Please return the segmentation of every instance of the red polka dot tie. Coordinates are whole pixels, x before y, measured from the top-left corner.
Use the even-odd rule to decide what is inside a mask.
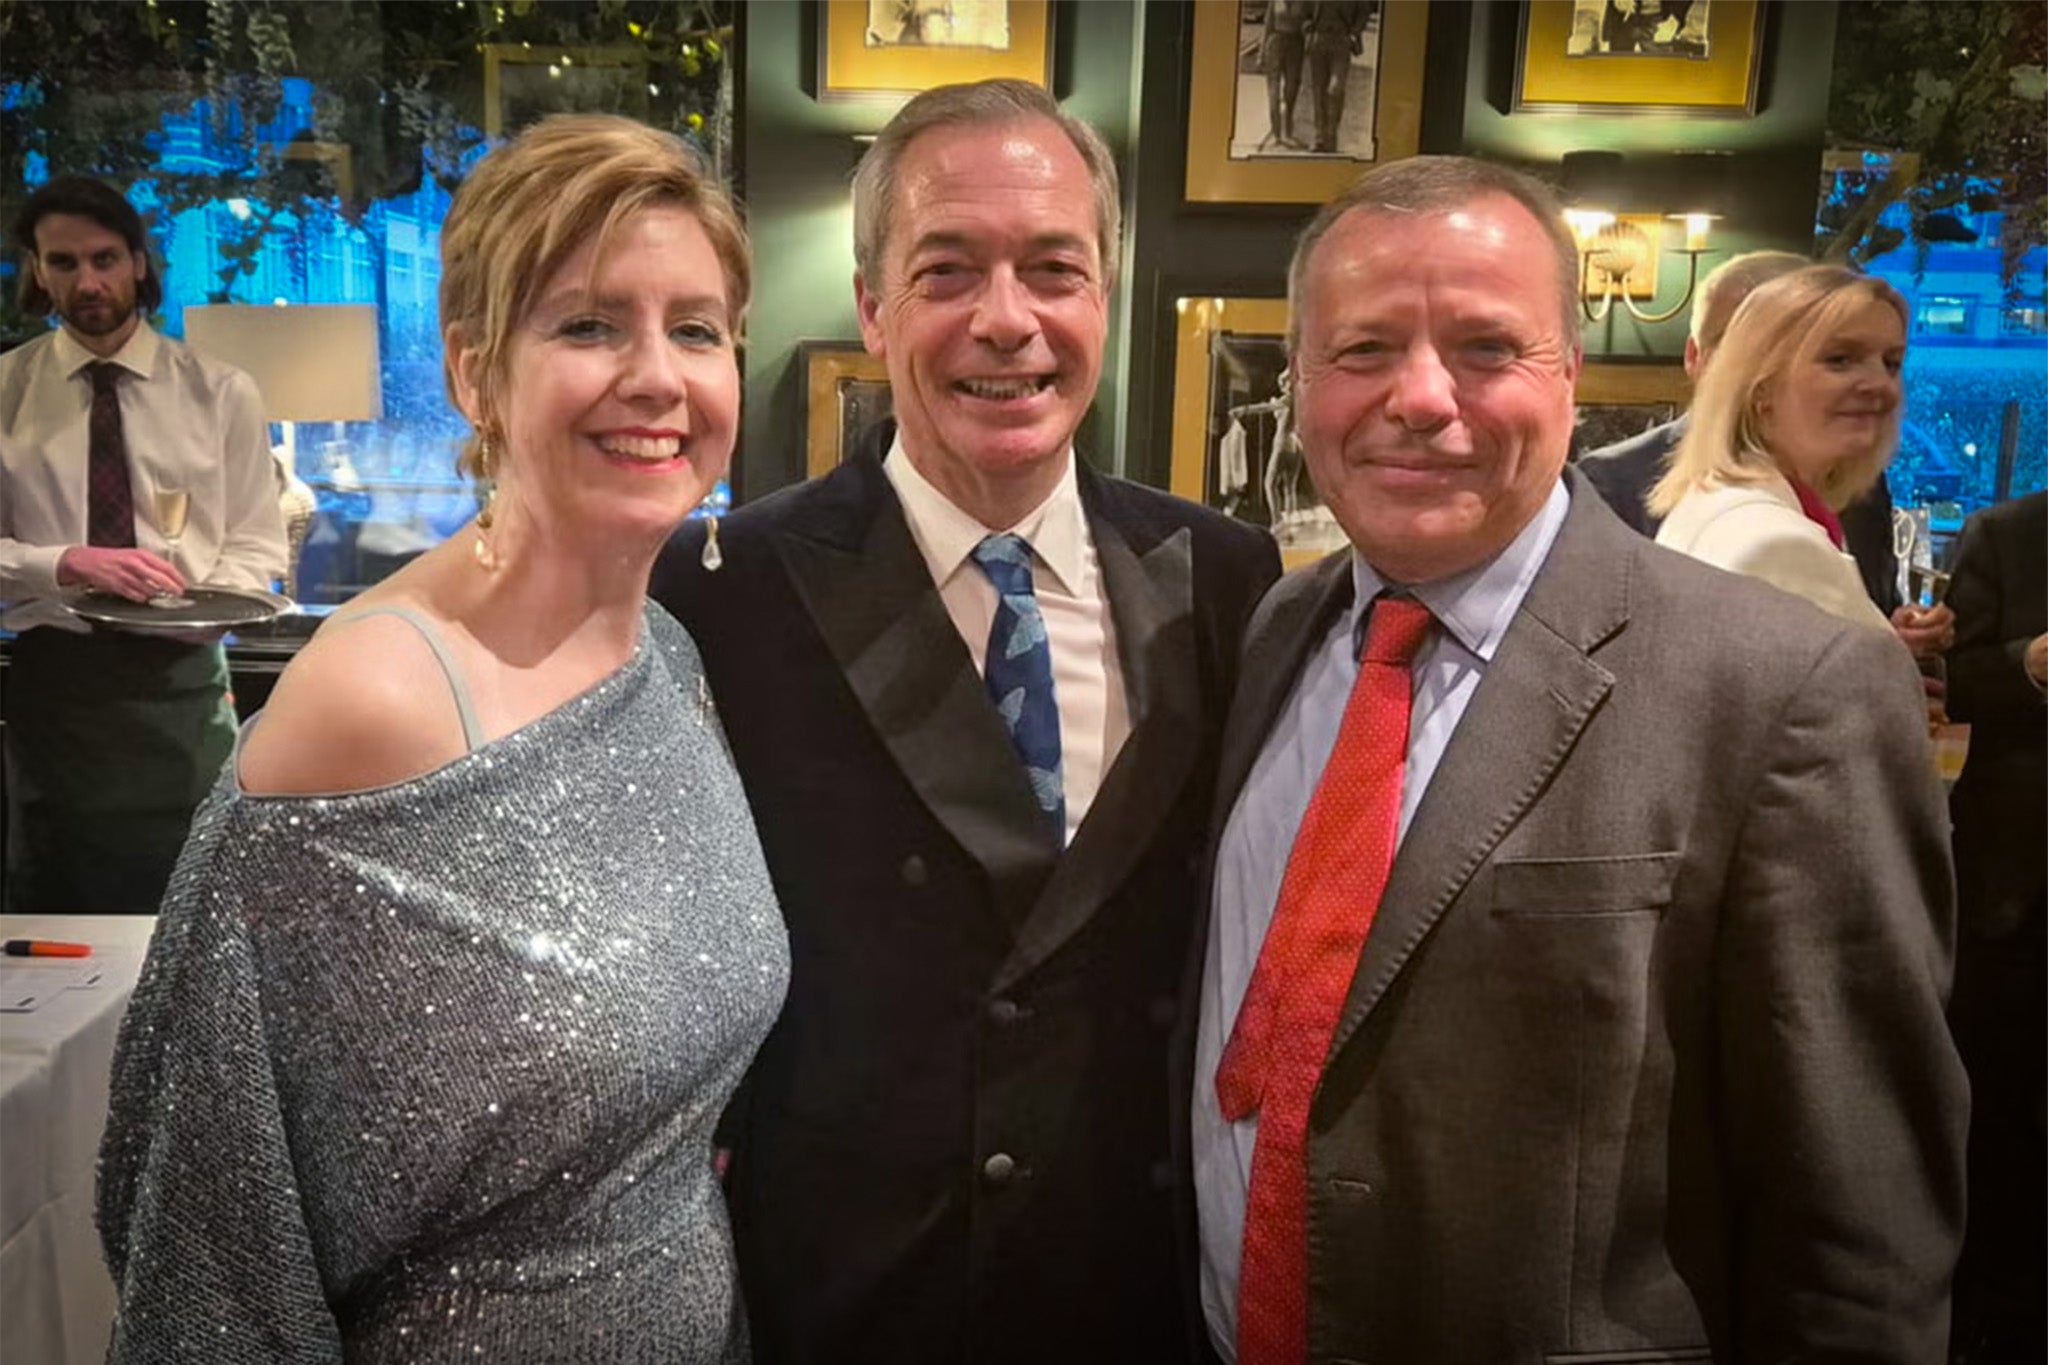
[[[1233,1122],[1258,1115],[1243,1242],[1237,1335],[1239,1365],[1301,1365],[1307,1354],[1306,1130],[1309,1108],[1360,953],[1386,883],[1395,847],[1410,716],[1410,663],[1433,621],[1427,608],[1412,599],[1383,597],[1374,604],[1356,681],[1347,702],[1336,742],[1296,835],[1272,920],[1218,1070],[1216,1085],[1223,1116]]]

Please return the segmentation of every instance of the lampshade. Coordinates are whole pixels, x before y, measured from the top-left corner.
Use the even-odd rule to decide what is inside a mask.
[[[1628,186],[1623,169],[1623,157],[1618,153],[1602,151],[1575,151],[1564,154],[1561,163],[1564,202],[1567,206],[1605,209],[1611,212],[1626,207]]]
[[[186,340],[196,349],[250,373],[262,393],[266,417],[274,422],[374,420],[382,416],[380,371],[376,307],[368,304],[262,306],[232,305],[191,305],[184,310]]]
[[[1728,153],[1707,152],[1677,155],[1670,159],[1671,170],[1666,179],[1666,212],[1672,216],[1695,215],[1723,218],[1732,214],[1740,196],[1736,158]]]

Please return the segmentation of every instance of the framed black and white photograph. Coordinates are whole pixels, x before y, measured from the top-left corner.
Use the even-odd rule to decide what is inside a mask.
[[[797,346],[804,384],[805,473],[812,478],[829,472],[846,458],[861,435],[870,427],[894,413],[885,362],[867,353],[860,342],[807,340]]]
[[[1381,25],[1381,0],[1267,0],[1262,4],[1239,3],[1239,59],[1233,83],[1234,113],[1229,153],[1233,160],[1281,156],[1335,156],[1368,164],[1376,158],[1373,94],[1378,72]]]
[[[1178,299],[1171,491],[1272,532],[1290,569],[1314,560],[1347,544],[1343,531],[1311,482],[1295,431],[1286,374],[1286,305],[1283,299],[1231,298]]]
[[[1513,113],[1652,113],[1689,117],[1746,117],[1756,113],[1765,0],[1524,0],[1512,104]]]
[[[822,100],[897,101],[940,85],[999,77],[1022,79],[1050,88],[1053,56],[1051,0],[818,0],[819,33],[816,96]]]
[[[1427,0],[1208,0],[1194,7],[1186,195],[1190,202],[1321,203],[1340,191],[1371,165],[1415,154],[1419,141],[1423,50],[1427,25]]]
[[[868,48],[897,46],[978,48],[1002,53],[1010,50],[1009,0],[868,0],[868,17],[864,40]]]
[[[1574,0],[1571,30],[1565,53],[1570,58],[1601,58],[1631,56],[1677,57],[1703,61],[1711,57],[1709,16],[1715,0]]]

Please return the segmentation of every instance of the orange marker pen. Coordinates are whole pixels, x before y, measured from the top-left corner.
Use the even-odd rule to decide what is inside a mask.
[[[85,944],[29,939],[10,939],[0,946],[6,956],[27,957],[60,957],[75,958],[86,957],[91,954],[91,947]]]

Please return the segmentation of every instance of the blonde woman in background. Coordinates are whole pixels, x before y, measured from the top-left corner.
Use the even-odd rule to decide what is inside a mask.
[[[121,1302],[110,1360],[281,1361],[714,1362],[747,1354],[728,1227],[713,1167],[712,1127],[778,1010],[789,970],[786,941],[752,824],[687,633],[644,595],[655,552],[728,468],[740,401],[734,342],[749,294],[747,243],[732,206],[681,142],[622,118],[548,119],[483,160],[457,193],[443,231],[442,323],[448,386],[476,433],[464,463],[496,486],[489,513],[331,618],[287,671],[194,824],[121,1037],[102,1161],[98,1219]]]
[[[1665,518],[1656,541],[1718,567],[1764,579],[1836,615],[1890,630],[1893,625],[1869,598],[1852,557],[1845,553],[1838,511],[1881,476],[1897,445],[1902,404],[1901,367],[1906,347],[1907,316],[1904,301],[1888,283],[1839,267],[1816,265],[1758,286],[1740,306],[1698,387],[1687,432],[1673,454],[1671,466],[1649,495],[1649,509]]]

